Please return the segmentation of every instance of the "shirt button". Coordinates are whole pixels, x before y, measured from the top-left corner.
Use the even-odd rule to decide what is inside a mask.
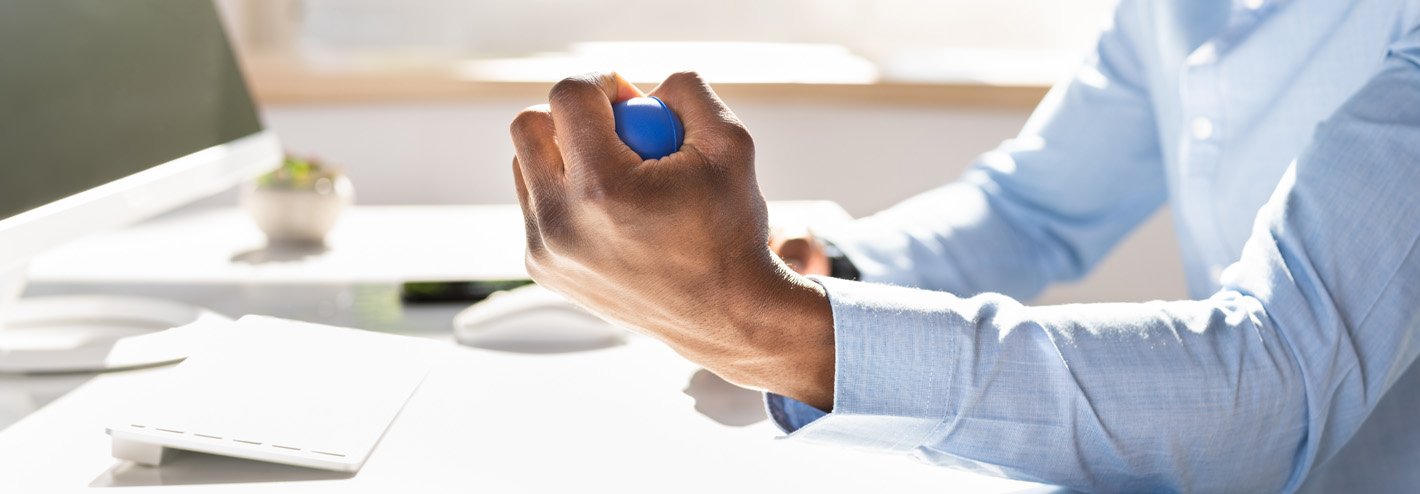
[[[1213,124],[1211,120],[1205,117],[1196,117],[1192,119],[1190,127],[1193,137],[1198,140],[1207,140],[1213,135]]]

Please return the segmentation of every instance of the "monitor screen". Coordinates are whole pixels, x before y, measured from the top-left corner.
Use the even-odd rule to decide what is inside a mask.
[[[0,220],[215,145],[260,132],[261,126],[213,5],[205,0],[6,0],[0,3]]]

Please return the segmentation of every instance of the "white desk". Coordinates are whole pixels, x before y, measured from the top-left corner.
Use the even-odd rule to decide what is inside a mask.
[[[524,279],[524,225],[517,205],[487,205],[483,206],[391,206],[357,207],[347,212],[327,238],[327,248],[267,248],[265,239],[244,211],[237,209],[209,209],[165,216],[122,230],[75,241],[36,259],[29,268],[29,280],[38,283],[214,284],[233,283],[262,284],[398,283],[405,281]],[[772,224],[824,227],[850,219],[837,204],[826,201],[774,202],[770,212]]]
[[[765,492],[782,489],[791,492],[1014,492],[1047,488],[920,465],[911,460],[773,440],[777,433],[757,409],[756,395],[709,377],[653,339],[632,336],[626,345],[588,352],[538,355],[504,353],[449,345],[434,371],[404,409],[362,471],[353,476],[186,452],[161,468],[140,467],[110,458],[103,426],[109,404],[124,399],[126,388],[165,369],[101,375],[0,433],[0,491],[29,493],[131,485],[124,491],[347,492]],[[80,280],[41,276],[39,291],[116,290],[224,302],[223,311],[270,312],[289,317],[321,312],[295,295],[309,285],[275,286],[209,276],[204,287],[176,281],[146,287],[126,284],[111,271],[96,284],[74,284]],[[457,306],[407,306],[378,317],[361,316],[361,302],[337,310],[336,321],[370,329],[394,329],[448,341],[447,324]],[[75,378],[9,378],[0,379],[0,386],[31,385],[45,393],[72,383]],[[262,285],[295,297],[279,301],[257,296]],[[286,282],[315,283],[315,279],[299,279],[297,264],[287,264]],[[338,255],[343,245],[334,241],[330,255]],[[691,385],[701,404],[684,392]]]

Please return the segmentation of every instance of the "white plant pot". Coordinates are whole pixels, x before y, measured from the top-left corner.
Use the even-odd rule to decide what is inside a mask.
[[[241,202],[271,243],[293,243],[322,244],[327,234],[336,224],[344,209],[354,203],[354,188],[349,179],[342,175],[312,189],[290,189],[274,187],[259,187],[253,184],[243,189]]]

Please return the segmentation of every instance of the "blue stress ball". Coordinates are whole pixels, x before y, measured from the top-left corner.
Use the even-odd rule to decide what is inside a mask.
[[[684,134],[681,122],[665,103],[658,98],[652,96],[633,98],[615,103],[612,105],[615,122],[615,130],[620,139],[643,159],[659,159],[676,152],[683,142]]]

